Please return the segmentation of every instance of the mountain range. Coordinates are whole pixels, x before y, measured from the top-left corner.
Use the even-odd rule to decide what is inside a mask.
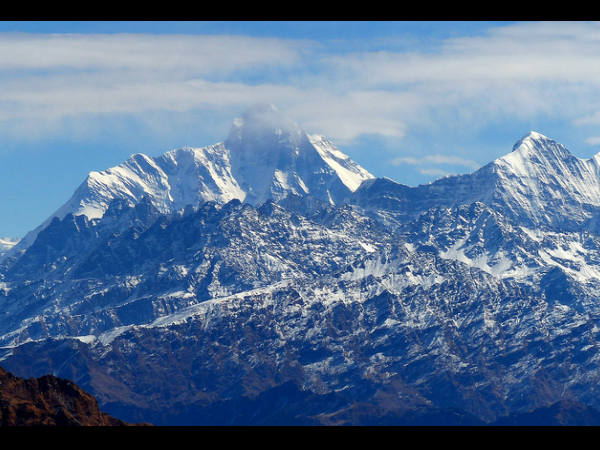
[[[600,156],[582,160],[550,138],[533,131],[516,142],[512,151],[469,174],[450,176],[415,188],[373,175],[348,158],[325,137],[308,134],[270,104],[253,107],[235,120],[226,141],[208,147],[176,149],[154,158],[138,153],[119,166],[90,174],[64,205],[15,245],[5,246],[0,258],[0,364],[19,376],[53,375],[72,380],[97,397],[102,410],[125,421],[172,425],[241,424],[431,424],[435,425],[510,424],[522,420],[575,425],[580,412],[583,424],[598,424],[600,285]]]

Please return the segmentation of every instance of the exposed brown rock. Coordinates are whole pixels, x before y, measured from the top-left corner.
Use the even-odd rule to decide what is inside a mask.
[[[0,426],[7,426],[124,426],[128,424],[100,411],[97,401],[93,396],[84,391],[71,381],[48,375],[37,378],[24,379],[15,376],[0,367]]]

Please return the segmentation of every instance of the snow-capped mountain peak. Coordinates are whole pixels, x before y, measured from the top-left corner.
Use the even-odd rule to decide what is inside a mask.
[[[393,183],[365,183],[355,197],[355,201],[369,209],[378,204],[380,217],[383,205],[388,212],[385,219],[415,217],[433,207],[452,207],[462,204],[469,204],[477,201],[493,207],[507,217],[533,229],[542,226],[552,229],[575,229],[595,217],[600,217],[600,155],[586,160],[573,155],[565,146],[540,133],[532,131],[516,142],[512,151],[498,158],[470,174],[451,176],[414,188]]]
[[[517,197],[527,197],[530,201],[557,198],[564,202],[568,199],[573,199],[578,203],[594,205],[600,204],[600,180],[594,159],[586,160],[577,157],[561,144],[537,132],[531,132],[516,143],[512,152],[494,161],[499,176],[505,187],[510,183],[515,189],[510,192]]]
[[[492,164],[496,177],[496,197],[501,197],[517,217],[533,217],[533,224],[564,222],[573,221],[579,224],[590,218],[590,209],[600,205],[600,180],[598,166],[593,159],[587,160],[579,158],[571,153],[565,146],[537,132],[531,132],[516,143],[512,152],[496,160]],[[554,211],[562,211],[556,215]]]
[[[531,159],[540,158],[561,159],[568,158],[573,156],[566,147],[552,139],[536,131],[531,131],[514,144],[512,152],[505,157],[518,157]]]
[[[231,151],[232,172],[242,188],[247,194],[246,201],[255,204],[261,203],[270,198],[278,200],[290,193],[298,195],[310,194],[323,200],[335,203],[350,191],[356,190],[362,181],[374,176],[352,161],[323,136],[310,136],[295,122],[281,113],[276,107],[270,104],[261,104],[250,108],[239,118],[235,120],[224,146]]]
[[[250,108],[234,121],[228,137],[224,142],[201,148],[188,147],[172,150],[154,158],[141,153],[133,155],[120,165],[101,171],[92,171],[70,199],[36,229],[26,235],[18,247],[25,250],[41,230],[48,226],[54,217],[63,218],[68,214],[84,215],[91,219],[101,218],[113,200],[120,199],[135,204],[146,197],[161,214],[183,209],[187,205],[195,205],[207,201],[226,203],[235,198],[257,206],[269,199],[279,200],[290,194],[303,196],[309,194],[321,200],[334,204],[355,190],[364,179],[374,178],[370,173],[351,160],[323,136],[312,138],[296,123],[270,104],[259,104]]]
[[[532,130],[516,142],[513,146],[513,151],[525,148],[532,148],[536,146],[536,144],[542,144],[548,141],[553,141],[553,140],[542,134],[536,131]]]

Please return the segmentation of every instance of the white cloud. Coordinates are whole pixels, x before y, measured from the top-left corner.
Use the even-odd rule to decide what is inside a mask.
[[[439,177],[444,176],[451,175],[451,173],[437,168],[421,168],[423,169],[419,169],[419,173],[423,175],[434,176]]]
[[[596,23],[524,23],[490,29],[485,36],[452,38],[442,42],[437,52],[391,52],[385,51],[365,52],[335,57],[332,61],[338,70],[350,70],[357,75],[362,75],[362,80],[376,86],[386,83],[460,83],[462,89],[472,82],[482,82],[479,87],[491,82],[522,81],[526,82],[555,81],[589,82],[595,85],[600,84],[600,25]]]
[[[395,165],[393,166],[408,165],[417,165],[423,163],[422,159],[418,159],[413,157],[397,157],[391,160],[390,159],[390,164]]]
[[[240,110],[255,102],[272,102],[296,119],[309,131],[323,133],[342,143],[352,140],[363,134],[377,134],[400,138],[415,129],[433,131],[441,126],[475,130],[499,119],[530,119],[541,115],[580,125],[600,123],[600,24],[558,22],[554,23],[521,23],[491,28],[486,34],[446,39],[436,47],[429,43],[423,51],[416,40],[412,51],[386,51],[382,39],[362,47],[381,50],[332,54],[325,42],[241,36],[208,36],[129,34],[85,35],[0,33],[0,120],[45,121],[49,123],[66,116],[105,114],[142,115],[153,111]],[[470,160],[441,161],[440,154],[434,164],[452,164],[475,168],[477,162]],[[338,42],[335,49],[344,49]]]
[[[265,82],[254,85],[239,81],[246,73],[259,74],[267,73],[274,68],[281,70],[299,63],[302,48],[310,48],[309,42],[240,36],[137,35],[124,34],[104,35],[32,35],[20,33],[2,33],[0,37],[0,119],[39,118],[50,120],[67,115],[121,113],[139,113],[157,110],[186,111],[197,108],[246,104],[262,97],[287,98],[289,86]]]
[[[590,137],[585,140],[585,142],[588,144],[593,146],[598,145],[600,145],[600,137]]]
[[[524,23],[493,28],[483,36],[454,38],[442,41],[435,51],[420,52],[416,50],[411,52],[372,51],[333,56],[329,61],[335,71],[344,74],[344,80],[352,80],[364,89],[373,89],[411,92],[416,99],[412,113],[400,117],[408,129],[422,124],[435,125],[435,121],[451,121],[463,127],[478,127],[500,118],[530,119],[537,116],[557,118],[578,124],[577,119],[600,111],[600,25],[596,23],[558,23]],[[589,123],[599,123],[597,113]]]
[[[425,165],[429,164],[442,165],[453,165],[471,168],[472,169],[477,169],[482,165],[473,160],[451,155],[445,155],[436,154],[420,157],[422,158],[408,157],[396,157],[389,161],[393,166],[408,165]],[[420,173],[427,174],[434,174],[421,171]]]
[[[584,116],[578,117],[574,122],[575,125],[596,125],[600,124],[600,104],[598,107],[599,110]]]
[[[66,69],[91,70],[131,70],[145,78],[164,72],[175,76],[188,73],[202,74],[223,73],[259,66],[285,66],[297,62],[300,56],[299,52],[308,42],[244,36],[121,34],[45,34],[0,33],[0,65],[3,71],[25,69],[62,70]]]

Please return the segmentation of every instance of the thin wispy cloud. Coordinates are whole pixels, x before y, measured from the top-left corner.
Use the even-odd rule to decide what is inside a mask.
[[[444,170],[436,168],[422,168],[418,169],[418,170],[420,174],[438,177],[447,176],[453,174],[450,172],[448,172]]]
[[[590,137],[585,140],[586,143],[590,145],[595,146],[600,145],[600,137],[596,136],[594,137]]]
[[[445,155],[435,154],[433,155],[429,155],[419,158],[407,156],[408,157],[396,157],[389,161],[392,165],[398,166],[405,165],[426,165],[430,164],[443,165],[452,165],[470,168],[471,169],[477,169],[482,165],[473,160],[451,155]]]
[[[167,73],[171,76],[180,76],[191,73],[200,74],[224,73],[262,66],[285,66],[297,62],[300,57],[299,48],[309,46],[308,42],[244,36],[210,35],[97,34],[46,34],[0,33],[0,66],[3,71],[25,69],[63,70],[68,69],[107,71],[126,71],[138,73],[148,72],[145,78]]]
[[[555,81],[588,82],[598,86],[600,71],[600,25],[596,23],[522,23],[514,25],[490,29],[486,35],[480,36],[453,38],[441,42],[436,52],[397,52],[383,51],[365,52],[335,57],[333,62],[337,67],[361,76],[366,84],[379,85],[389,83],[428,83],[434,81],[439,83],[458,82],[462,89],[472,82],[516,81],[529,82]]]

